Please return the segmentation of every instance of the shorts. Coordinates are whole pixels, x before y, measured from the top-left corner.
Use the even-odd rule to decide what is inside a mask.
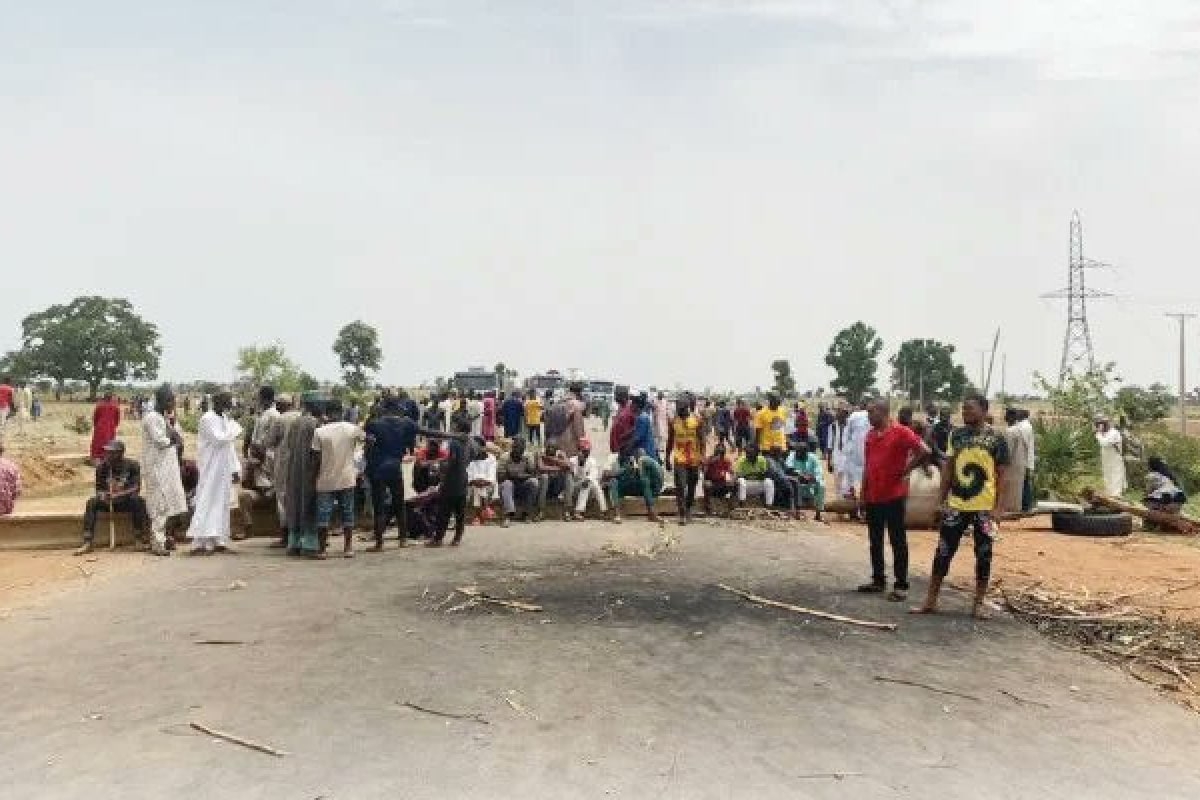
[[[318,529],[328,529],[330,524],[335,504],[340,507],[341,515],[341,521],[343,529],[349,529],[355,527],[355,488],[326,492],[318,492],[316,500],[316,524]]]

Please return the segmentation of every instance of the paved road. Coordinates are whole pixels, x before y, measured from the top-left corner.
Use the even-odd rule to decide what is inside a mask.
[[[959,612],[934,619],[909,619],[898,606],[845,591],[861,577],[861,545],[831,532],[781,533],[697,524],[667,554],[649,558],[604,551],[647,547],[662,535],[653,525],[589,523],[470,531],[463,549],[416,549],[321,563],[297,563],[255,546],[238,557],[172,558],[15,612],[0,624],[0,766],[4,798],[173,798],[366,800],[370,798],[1047,798],[1200,797],[1200,720],[1114,670],[1053,645],[1011,619],[975,625]],[[806,605],[901,623],[897,633],[869,631],[755,607],[713,587],[719,580]],[[455,586],[476,585],[497,595],[536,598],[545,614],[471,608],[451,613],[434,609]],[[277,759],[192,733],[192,720],[278,746],[291,754]],[[405,700],[443,711],[479,714],[491,724],[429,716],[401,706]],[[977,698],[965,699],[875,680],[878,675],[924,682]],[[951,594],[947,606],[961,612],[967,598]],[[199,639],[239,640],[247,644],[196,644]]]

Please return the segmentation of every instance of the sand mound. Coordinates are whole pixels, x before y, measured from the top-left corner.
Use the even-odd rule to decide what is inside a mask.
[[[81,475],[79,469],[67,464],[52,462],[40,453],[21,453],[14,456],[20,468],[23,487],[31,491],[51,489],[78,481]]]

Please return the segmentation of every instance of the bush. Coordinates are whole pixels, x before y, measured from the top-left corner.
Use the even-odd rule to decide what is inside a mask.
[[[80,434],[89,434],[92,430],[92,423],[90,418],[86,415],[75,415],[72,421],[64,424],[67,430]]]
[[[1099,450],[1092,427],[1082,421],[1072,420],[1062,420],[1047,422],[1039,420],[1035,426],[1037,465],[1034,477],[1035,487],[1039,496],[1045,493],[1056,498],[1072,498],[1078,496],[1080,489],[1099,481]]]
[[[193,434],[197,434],[200,415],[194,412],[180,413],[177,418],[177,422],[180,428],[185,432]]]
[[[1160,426],[1141,433],[1141,437],[1145,457],[1156,456],[1164,460],[1179,482],[1184,492],[1190,495],[1200,491],[1200,441],[1189,436],[1169,431]],[[1134,484],[1131,476],[1130,483],[1140,489],[1141,484]]]

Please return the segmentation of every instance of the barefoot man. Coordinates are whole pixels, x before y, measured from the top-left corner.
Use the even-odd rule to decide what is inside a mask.
[[[963,401],[962,412],[964,426],[953,431],[950,437],[947,462],[943,465],[941,497],[942,517],[927,598],[923,606],[913,609],[914,613],[935,613],[939,592],[961,540],[968,527],[972,527],[976,564],[976,588],[972,611],[975,618],[984,618],[983,605],[990,577],[995,522],[992,517],[996,505],[998,492],[1008,460],[1008,452],[1004,438],[984,422],[989,402],[981,395],[971,394]]]

